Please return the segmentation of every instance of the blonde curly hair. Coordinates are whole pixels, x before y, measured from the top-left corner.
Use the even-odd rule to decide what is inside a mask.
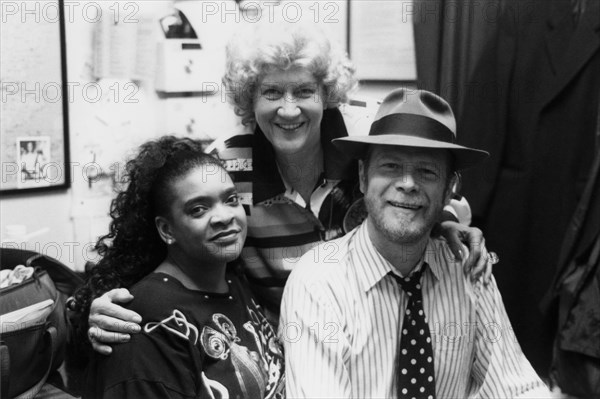
[[[312,25],[308,26],[297,23],[282,23],[257,26],[252,31],[238,34],[228,44],[226,50],[226,72],[222,80],[228,99],[233,105],[236,114],[241,117],[244,125],[255,124],[254,103],[261,80],[266,74],[274,70],[286,70],[297,67],[305,68],[311,72],[317,81],[323,88],[323,100],[330,109],[348,101],[348,93],[357,86],[354,66],[339,45],[329,40],[325,34],[318,26]]]

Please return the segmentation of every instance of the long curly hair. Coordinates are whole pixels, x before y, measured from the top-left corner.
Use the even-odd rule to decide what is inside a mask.
[[[234,107],[235,113],[241,117],[244,125],[255,123],[254,105],[260,82],[266,74],[274,70],[286,70],[296,67],[301,67],[309,70],[324,90],[324,101],[329,109],[348,101],[348,93],[357,86],[354,67],[341,47],[335,42],[329,40],[324,32],[318,26],[284,22],[277,24],[257,25],[249,32],[241,32],[228,43],[226,50],[226,72],[222,80],[227,97]]]
[[[94,247],[102,258],[92,270],[85,284],[75,292],[75,309],[82,313],[87,321],[91,300],[114,288],[129,287],[150,273],[163,261],[167,254],[167,246],[162,240],[155,225],[155,216],[168,216],[173,197],[171,187],[174,182],[183,177],[191,170],[199,166],[212,165],[222,173],[226,173],[219,160],[203,152],[202,142],[186,138],[177,138],[173,136],[164,136],[157,140],[144,143],[134,157],[126,162],[122,189],[111,203],[110,212],[111,221],[108,234],[101,236]]]

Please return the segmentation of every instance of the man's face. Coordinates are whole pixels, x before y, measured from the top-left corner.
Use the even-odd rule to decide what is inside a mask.
[[[450,200],[451,186],[448,178],[450,154],[445,150],[378,145],[372,147],[368,162],[360,161],[359,166],[360,188],[364,195],[369,220],[377,237],[370,237],[381,242],[409,244],[416,243],[428,236],[433,226],[439,219],[444,206]]]

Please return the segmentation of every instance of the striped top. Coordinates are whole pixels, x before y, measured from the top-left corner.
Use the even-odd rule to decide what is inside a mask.
[[[247,239],[241,255],[241,259],[254,295],[277,321],[283,289],[289,274],[301,256],[317,244],[337,238],[345,234],[344,221],[353,220],[354,208],[349,207],[363,197],[358,187],[357,163],[349,159],[330,143],[332,139],[350,135],[367,134],[377,103],[353,101],[338,108],[324,110],[321,126],[321,143],[324,155],[324,173],[319,179],[319,183],[314,189],[308,205],[301,196],[283,181],[275,160],[274,150],[259,127],[213,143],[207,150],[221,159],[226,170],[231,174],[248,217],[248,228]],[[466,202],[452,201],[453,206],[446,209],[456,214],[461,222],[470,221],[470,210]]]
[[[365,223],[344,237],[318,246],[304,256],[291,274],[283,296],[279,333],[285,349],[287,392],[288,397],[383,398],[396,397],[393,374],[398,332],[402,327],[398,309],[407,309],[407,296],[389,274],[394,267],[382,257],[370,241]],[[462,265],[453,261],[447,246],[442,240],[430,239],[423,260],[429,266],[423,272],[422,281],[423,303],[432,338],[437,398],[459,398],[479,396],[490,398],[512,398],[524,395],[551,395],[524,356],[514,335],[494,279],[487,287],[480,282],[473,283],[464,275]]]

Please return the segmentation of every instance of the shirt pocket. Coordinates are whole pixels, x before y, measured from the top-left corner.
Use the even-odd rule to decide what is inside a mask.
[[[443,334],[432,334],[435,372],[436,376],[452,378],[452,380],[461,379],[460,376],[466,374],[468,375],[472,361],[473,344],[472,335],[466,334],[455,335],[441,333]]]

